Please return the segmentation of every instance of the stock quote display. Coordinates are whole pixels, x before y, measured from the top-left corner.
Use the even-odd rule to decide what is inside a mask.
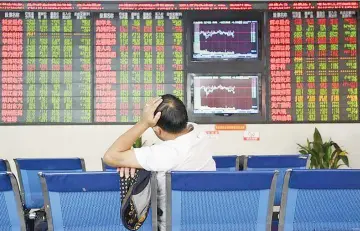
[[[0,12],[0,41],[1,57],[0,74],[1,94],[0,123],[50,123],[134,122],[139,120],[141,111],[144,105],[150,98],[168,93],[174,94],[183,99],[183,31],[181,13],[171,12],[156,12],[150,13],[142,12],[100,13],[78,12]]]
[[[242,76],[216,75],[210,76],[198,75],[194,75],[193,78],[194,91],[193,95],[194,101],[194,113],[203,113],[207,114],[211,113],[220,114],[250,114],[259,112],[258,80],[258,76]]]
[[[143,106],[153,97],[168,93],[173,94],[183,99],[183,30],[182,13],[176,12],[122,12],[118,13],[100,13],[95,15],[95,122],[134,122],[139,120]]]
[[[353,11],[295,11],[291,12],[271,12],[268,24],[269,28],[270,80],[270,120],[276,122],[328,122],[357,121],[359,112],[358,99],[357,34],[357,13]]]
[[[220,59],[224,60],[246,58],[258,58],[258,22],[256,21],[193,21],[194,29],[193,56],[193,60]]]
[[[1,87],[0,92],[1,96],[0,101],[0,123],[91,123],[92,96],[91,55],[91,19],[89,13],[73,12],[0,12],[0,41],[1,57],[0,71]]]

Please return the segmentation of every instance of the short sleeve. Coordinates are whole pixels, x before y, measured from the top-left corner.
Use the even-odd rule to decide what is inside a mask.
[[[165,145],[154,145],[152,146],[144,147],[140,148],[136,148],[134,149],[135,155],[139,163],[145,170],[150,171],[168,171],[174,168],[178,162],[178,156],[177,151],[173,148],[169,146]]]

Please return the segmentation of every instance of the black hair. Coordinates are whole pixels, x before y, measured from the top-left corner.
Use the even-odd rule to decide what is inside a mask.
[[[188,120],[188,116],[186,108],[184,104],[180,99],[173,95],[169,94],[164,94],[166,95],[161,96],[163,100],[156,110],[154,114],[158,113],[156,112],[161,112],[161,116],[157,123],[157,125],[165,131],[174,134],[182,132],[187,126]]]

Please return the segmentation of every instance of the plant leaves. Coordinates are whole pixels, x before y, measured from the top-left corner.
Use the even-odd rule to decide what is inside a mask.
[[[311,154],[311,163],[314,168],[320,168],[321,162],[322,162],[319,157],[318,153],[312,149],[310,151],[309,149],[309,154]]]
[[[331,160],[335,160],[335,159],[337,155],[337,150],[334,150],[331,155],[331,159],[330,157]]]
[[[325,146],[324,149],[326,150],[324,150],[326,158],[327,161],[330,162],[332,153],[332,149],[330,145],[329,146]]]
[[[316,144],[314,141],[313,145],[313,149],[317,152],[319,153],[323,150],[321,150],[322,148],[321,144],[322,146],[322,144],[316,142]]]
[[[342,166],[345,166],[345,164],[340,164],[336,166],[335,165],[335,169],[337,169]]]
[[[323,168],[325,169],[329,169],[330,167],[330,162],[326,160],[323,159],[322,164],[323,164]]]
[[[340,158],[344,163],[348,168],[349,166],[349,161],[347,156],[341,155],[340,154]]]
[[[315,158],[316,157],[318,165],[319,165],[319,168],[325,168],[324,165],[324,158],[323,160],[324,156],[324,152],[322,151],[322,147],[320,143],[315,143],[314,141],[313,145],[312,156],[313,154]]]
[[[298,145],[300,148],[300,150],[307,150],[305,151],[309,150],[309,148],[301,145],[299,143]]]
[[[341,150],[340,146],[336,143],[331,141],[332,144],[336,150]]]
[[[315,130],[315,131],[313,135],[314,143],[318,143],[322,145],[323,143],[323,141],[320,133],[316,127]]]
[[[310,168],[325,169],[334,169],[338,168],[343,165],[349,166],[349,162],[346,151],[343,151],[338,144],[330,140],[325,142],[324,143],[320,133],[316,127],[313,136],[313,142],[308,139],[306,145],[297,144],[299,148],[299,152],[302,154],[311,154]],[[340,160],[345,164],[339,163]]]
[[[134,142],[133,147],[134,148],[141,148],[142,146],[142,137],[140,137]]]
[[[311,143],[307,137],[307,147],[310,148],[311,148],[311,147],[312,141]]]

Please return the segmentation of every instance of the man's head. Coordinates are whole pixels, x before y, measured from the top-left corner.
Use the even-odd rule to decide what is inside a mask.
[[[170,94],[162,95],[162,100],[163,100],[156,110],[154,114],[161,112],[161,116],[156,125],[153,129],[158,138],[162,140],[169,140],[178,135],[183,133],[187,126],[188,118],[186,108],[182,101],[177,97]]]

